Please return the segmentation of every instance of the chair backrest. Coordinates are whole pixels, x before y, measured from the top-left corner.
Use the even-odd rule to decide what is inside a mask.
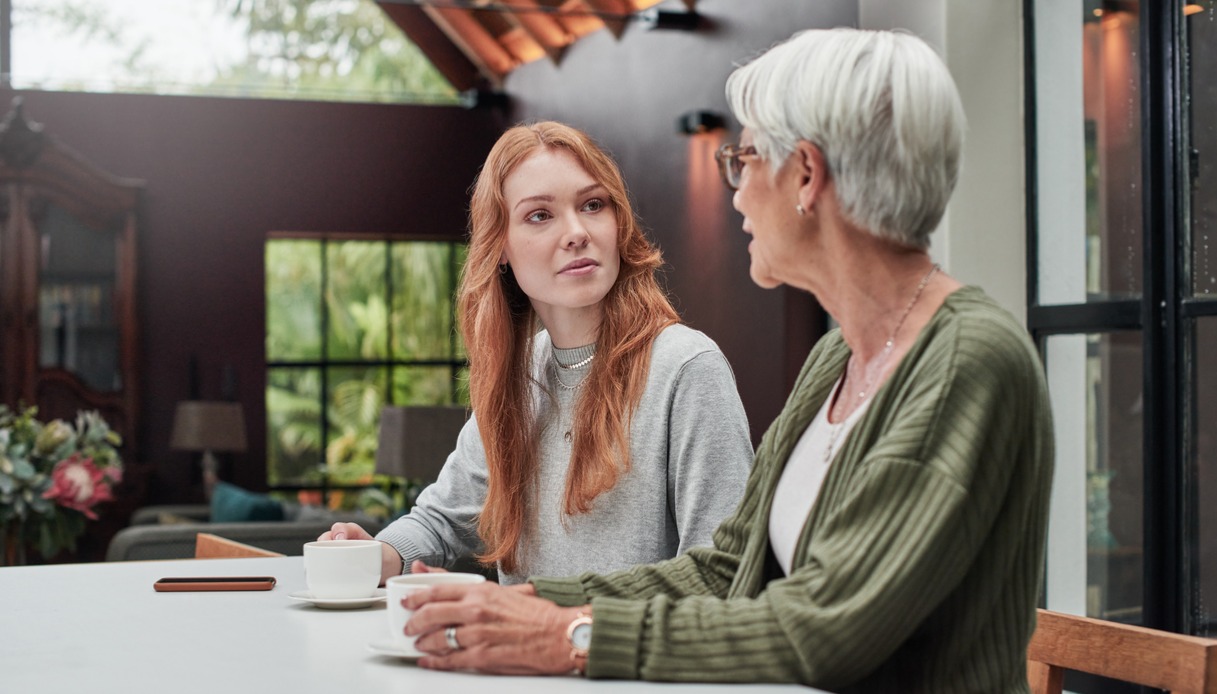
[[[1039,609],[1036,629],[1028,646],[1028,676],[1033,694],[1062,694],[1064,670],[1074,670],[1182,694],[1217,694],[1217,639],[1196,637]]]
[[[196,536],[195,559],[214,558],[281,557],[285,555],[267,550],[212,534],[199,532]]]

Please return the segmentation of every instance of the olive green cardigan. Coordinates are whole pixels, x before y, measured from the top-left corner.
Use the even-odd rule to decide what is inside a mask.
[[[1026,692],[1025,649],[1032,632],[1041,579],[1053,454],[1049,401],[1039,358],[1022,326],[977,288],[967,287],[950,294],[879,392],[836,456],[797,545],[791,574],[784,577],[770,550],[766,527],[774,490],[791,451],[841,374],[850,352],[836,330],[815,346],[782,413],[764,435],[741,506],[716,530],[714,548],[697,548],[678,558],[602,576],[590,574],[564,579],[533,578],[538,594],[566,606],[592,602],[595,620],[588,669],[589,677],[722,682],[796,682],[841,692]]]

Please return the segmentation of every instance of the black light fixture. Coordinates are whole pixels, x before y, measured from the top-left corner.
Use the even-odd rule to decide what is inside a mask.
[[[726,120],[723,115],[709,110],[694,110],[681,115],[677,120],[677,132],[686,135],[692,135],[705,133],[726,127]]]
[[[694,10],[683,12],[664,10],[654,8],[640,12],[637,16],[641,24],[649,30],[668,30],[695,31],[701,27],[702,21],[702,16]]]

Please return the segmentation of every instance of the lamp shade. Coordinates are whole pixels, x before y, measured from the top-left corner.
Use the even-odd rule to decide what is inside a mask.
[[[457,406],[388,406],[382,409],[375,469],[378,474],[427,482],[434,482],[453,448],[468,416],[467,409]]]
[[[184,401],[177,404],[170,445],[172,449],[193,451],[242,452],[246,450],[246,437],[243,410],[239,403],[216,401]]]

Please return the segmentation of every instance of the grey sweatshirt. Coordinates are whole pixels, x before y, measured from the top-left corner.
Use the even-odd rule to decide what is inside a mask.
[[[753,454],[746,417],[729,364],[712,340],[702,333],[680,324],[666,328],[654,341],[646,387],[630,427],[631,468],[613,488],[597,497],[590,513],[566,517],[561,510],[571,449],[566,437],[578,391],[560,387],[557,377],[568,386],[580,383],[592,366],[560,370],[553,363],[549,335],[543,331],[534,339],[534,376],[552,396],[537,392],[541,428],[538,480],[531,505],[536,512],[522,542],[521,561],[515,572],[499,574],[502,584],[520,583],[531,575],[570,575],[586,571],[605,572],[673,557],[692,547],[711,545],[713,531],[740,501]],[[384,529],[376,538],[394,546],[403,558],[403,571],[416,559],[441,567],[484,549],[476,533],[476,518],[486,497],[488,469],[475,415],[465,426],[437,481],[422,492],[413,510]],[[563,364],[577,363],[593,353],[592,346],[554,351]]]

